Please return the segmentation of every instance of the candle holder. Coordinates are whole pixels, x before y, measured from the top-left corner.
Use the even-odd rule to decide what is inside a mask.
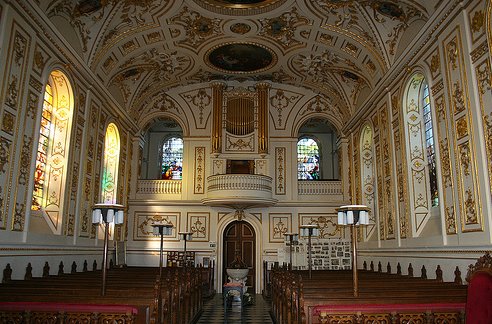
[[[350,226],[351,230],[352,249],[352,253],[353,287],[353,291],[354,297],[359,297],[358,284],[357,256],[357,229],[359,225],[369,225],[369,216],[368,212],[371,210],[367,206],[363,205],[345,205],[337,209],[338,213],[338,225],[343,226]]]

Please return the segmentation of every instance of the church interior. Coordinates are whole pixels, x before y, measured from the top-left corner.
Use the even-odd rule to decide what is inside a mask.
[[[0,0],[0,261],[4,281],[24,279],[49,275],[102,269],[106,263],[119,270],[129,267],[210,268],[210,290],[222,294],[230,277],[227,269],[239,264],[249,269],[242,282],[251,294],[260,294],[270,287],[269,270],[286,264],[292,270],[315,272],[358,269],[425,277],[450,282],[465,281],[469,267],[492,249],[492,55],[492,1],[486,0],[186,0]],[[361,222],[340,219],[343,208],[355,208]]]

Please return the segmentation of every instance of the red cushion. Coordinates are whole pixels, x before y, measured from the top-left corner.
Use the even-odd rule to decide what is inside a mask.
[[[473,324],[492,324],[492,277],[490,274],[483,272],[477,272],[472,278],[468,286],[467,294],[466,315],[466,322]]]

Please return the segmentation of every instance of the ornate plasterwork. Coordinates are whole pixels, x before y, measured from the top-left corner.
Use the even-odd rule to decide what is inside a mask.
[[[461,232],[478,231],[483,231],[483,221],[482,210],[478,185],[476,160],[472,158],[475,154],[474,133],[469,131],[473,129],[473,120],[469,99],[467,72],[464,63],[464,56],[461,33],[461,28],[458,26],[447,35],[444,42],[446,64],[447,84],[448,94],[453,108],[450,117],[455,125],[454,130],[455,134],[453,144],[453,149],[455,153],[456,169],[458,186],[459,208],[459,213],[461,221]]]
[[[206,122],[211,111],[212,101],[212,96],[209,92],[209,89],[200,88],[200,89],[186,93],[180,95],[191,105],[191,110],[194,111],[198,110],[198,115],[194,114],[193,115],[195,121],[195,125],[198,129],[206,127]]]
[[[173,225],[172,234],[168,236],[166,236],[165,240],[178,240],[178,232],[180,231],[179,224],[179,220],[181,216],[181,212],[165,212],[167,213],[157,212],[153,214],[146,212],[140,212],[136,211],[134,214],[134,227],[133,240],[139,241],[140,240],[154,240],[158,239],[153,234],[153,230],[152,225],[156,223],[161,224],[166,224]]]
[[[297,29],[302,26],[307,27],[309,20],[307,17],[300,15],[296,7],[293,7],[289,12],[285,12],[279,16],[274,18],[263,18],[259,20],[261,27],[259,34],[266,37],[271,38],[279,42],[283,46],[284,50],[292,50],[299,46],[305,45],[306,42],[295,39],[297,33]],[[310,35],[304,35],[307,37]]]
[[[344,121],[340,119],[341,116],[337,113],[341,111],[334,105],[330,101],[330,99],[319,95],[317,95],[305,104],[303,108],[301,108],[299,112],[299,116],[302,117],[319,114],[323,114],[327,116],[329,121],[338,129],[341,129]]]
[[[225,151],[232,152],[254,152],[255,150],[255,143],[254,139],[255,139],[254,135],[244,136],[246,137],[240,137],[236,136],[226,133],[225,140],[226,140],[226,144]]]
[[[266,13],[273,10],[277,8],[286,2],[286,0],[266,0],[260,1],[256,4],[254,1],[250,3],[246,1],[242,2],[231,2],[219,0],[192,0],[202,7],[210,11],[221,14],[225,15],[242,16],[248,16],[261,14]]]
[[[335,238],[344,238],[344,232],[341,226],[337,226],[337,219],[336,215],[324,214],[319,214],[299,213],[299,224],[306,225],[317,225],[320,233],[318,237],[322,239]]]
[[[194,178],[194,193],[197,194],[202,194],[204,193],[205,181],[205,147],[195,147]]]
[[[271,80],[299,85],[304,88],[315,89],[337,102],[348,115],[354,111],[353,106],[361,101],[357,98],[362,87],[375,85],[391,65],[394,54],[402,52],[402,38],[406,30],[416,24],[423,24],[435,9],[416,1],[337,1],[319,0],[282,7],[287,4],[285,0],[272,0],[259,3],[229,3],[224,1],[204,0],[163,1],[151,0],[112,0],[88,2],[75,2],[67,0],[53,0],[45,3],[41,2],[40,8],[73,46],[77,50],[81,49],[82,59],[102,81],[129,110],[139,109],[142,98],[149,98],[155,95],[163,88],[171,90],[175,87],[212,79],[239,80],[243,76],[232,76],[224,71],[216,72],[202,64],[209,49],[218,44],[237,42],[238,38],[247,43],[254,42],[272,49],[272,55],[280,58],[269,69],[249,78],[256,80]],[[307,53],[318,53],[327,48],[341,57],[341,64],[328,71],[324,78],[313,81],[318,72],[314,76],[296,66],[296,62],[300,47],[305,47]],[[185,67],[165,75],[153,64],[147,69],[146,63],[137,63],[121,68],[118,62],[127,62],[137,53],[149,53],[153,50],[168,53],[172,51],[179,57],[186,57]],[[37,52],[37,70],[48,59],[46,53]]]
[[[291,225],[292,214],[284,213],[269,213],[269,242],[273,243],[274,242],[284,242],[284,234],[292,230],[292,223]]]
[[[217,18],[211,18],[205,17],[198,12],[190,9],[185,5],[178,14],[171,18],[171,22],[184,27],[185,29],[185,36],[178,41],[178,43],[195,51],[206,41],[211,38],[220,36],[222,33],[220,26],[221,20]]]
[[[491,71],[491,64],[488,57],[475,66],[475,70],[477,77],[477,83],[479,91],[479,100],[480,108],[483,124],[484,138],[486,151],[488,175],[489,175],[489,183],[492,183],[492,109],[488,103],[492,100],[492,88],[491,84],[492,80]]]
[[[290,112],[294,105],[301,97],[301,95],[291,93],[281,89],[271,90],[272,95],[269,101],[271,108],[275,111],[276,115],[275,129],[285,129],[286,125],[285,125],[288,115],[286,116],[283,114]]]
[[[210,213],[206,212],[187,212],[187,231],[192,232],[193,241],[202,242],[208,242],[210,239]]]
[[[141,111],[134,110],[130,112],[131,116],[138,120],[139,120],[148,116],[148,114],[157,112],[173,114],[177,115],[182,114],[182,110],[176,102],[169,96],[164,92],[162,92],[157,95],[150,98],[150,101],[146,101],[142,106],[146,108]]]
[[[286,147],[276,147],[275,150],[275,195],[285,195],[286,193]]]

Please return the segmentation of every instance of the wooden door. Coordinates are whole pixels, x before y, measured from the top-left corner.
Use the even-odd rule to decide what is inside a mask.
[[[223,259],[224,257],[223,270],[223,283],[227,282],[226,268],[234,261],[236,255],[236,251],[238,252],[243,262],[247,265],[250,270],[248,274],[246,284],[248,287],[248,292],[254,294],[255,292],[255,270],[256,266],[255,261],[255,233],[253,228],[249,223],[242,221],[235,221],[227,226],[224,232],[224,252]]]

